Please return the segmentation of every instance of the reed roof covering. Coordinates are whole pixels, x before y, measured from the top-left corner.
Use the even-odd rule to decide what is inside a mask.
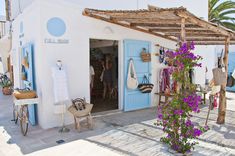
[[[224,45],[227,38],[230,38],[230,44],[235,44],[235,32],[231,30],[221,26],[212,23],[197,17],[191,13],[185,8],[181,7],[177,8],[160,8],[150,5],[148,9],[136,10],[101,10],[85,8],[83,15],[91,17],[122,26],[132,29],[151,34],[156,36],[161,37],[177,42],[182,39],[182,35],[184,36],[186,41],[194,41],[198,45]]]

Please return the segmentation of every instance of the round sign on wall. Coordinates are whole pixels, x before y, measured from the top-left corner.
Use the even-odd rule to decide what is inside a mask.
[[[56,17],[52,17],[54,18],[49,19],[47,23],[47,30],[49,33],[51,35],[56,37],[60,37],[60,36],[64,35],[64,34],[66,31],[66,25],[64,21],[60,18]]]

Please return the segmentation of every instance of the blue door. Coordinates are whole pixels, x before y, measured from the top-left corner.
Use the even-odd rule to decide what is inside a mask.
[[[140,54],[143,48],[145,48],[147,52],[150,52],[150,42],[145,41],[129,40],[124,40],[124,72],[125,70],[124,79],[124,106],[124,111],[128,111],[146,108],[150,107],[151,103],[150,94],[144,94],[139,91],[138,88],[134,90],[131,90],[127,88],[127,77],[128,73],[129,61],[131,59],[133,59],[134,65],[138,80],[139,83],[143,82],[142,81],[143,76],[146,75],[150,77],[151,63],[149,62],[143,62],[141,59]]]
[[[27,87],[31,90],[36,90],[35,82],[34,77],[34,58],[33,45],[31,44],[25,44],[27,45],[23,46],[22,53],[22,58],[27,60],[28,64],[28,66],[26,66],[22,67],[24,71],[26,74],[26,79],[23,81],[25,89]],[[37,110],[35,103],[34,105],[30,105],[28,106],[29,116],[29,120],[32,125],[36,125],[36,108]]]
[[[230,75],[235,69],[235,52],[230,52],[229,54],[229,58],[228,62],[229,60],[228,69],[228,74]],[[231,91],[235,92],[235,86],[231,87],[227,87],[227,91]]]

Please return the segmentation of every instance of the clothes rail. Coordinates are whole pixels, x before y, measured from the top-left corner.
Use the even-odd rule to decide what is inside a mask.
[[[176,49],[172,49],[167,47],[162,46],[158,44],[154,45],[157,47],[163,48],[167,50],[176,51]]]
[[[160,44],[155,44],[156,47],[162,48],[166,50],[172,51],[176,51],[177,50],[169,48],[159,45]],[[159,56],[161,55],[157,52],[156,54],[155,52],[155,56]]]

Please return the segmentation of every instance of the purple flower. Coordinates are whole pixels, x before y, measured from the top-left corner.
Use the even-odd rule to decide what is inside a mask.
[[[193,50],[195,49],[195,45],[193,41],[190,43],[190,49]]]
[[[179,51],[184,52],[182,53],[188,52],[188,46],[186,42],[184,43],[183,44],[180,48]]]
[[[196,95],[197,94],[192,94],[194,95],[191,95],[183,99],[184,102],[188,104],[188,105],[191,109],[193,111],[199,113],[200,112],[199,108],[199,104],[201,101],[201,97]]]
[[[208,131],[210,129],[208,125],[204,126],[205,131]]]
[[[181,115],[185,112],[182,110],[175,110],[174,113],[176,115]]]
[[[196,128],[194,129],[193,130],[193,136],[196,137],[201,135],[202,133],[202,131]]]
[[[186,122],[186,126],[189,127],[193,126],[192,122],[190,122],[192,121],[188,119]]]
[[[167,51],[166,54],[166,56],[173,59],[173,57],[174,59],[176,55],[175,54],[173,51]]]
[[[161,115],[160,113],[158,116],[159,119],[162,119],[163,117],[162,113]]]

